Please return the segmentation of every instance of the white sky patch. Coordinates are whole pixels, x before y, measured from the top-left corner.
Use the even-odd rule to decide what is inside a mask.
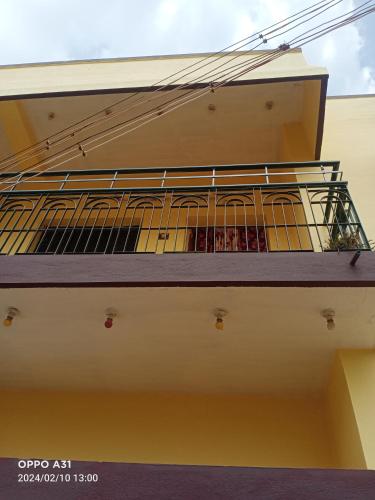
[[[362,77],[364,84],[366,87],[366,91],[369,93],[375,93],[375,78],[372,76],[370,68],[366,66],[362,68]]]
[[[146,55],[218,51],[234,42],[251,35],[312,5],[317,0],[136,0],[106,0],[104,8],[102,0],[25,0],[0,0],[1,7],[0,24],[0,64],[11,64],[62,60],[141,56]],[[328,92],[332,95],[374,92],[375,63],[369,41],[375,31],[375,14],[366,17],[367,29],[360,32],[357,24],[340,29],[302,48],[308,63],[318,66],[326,66],[330,74]],[[331,9],[294,30],[271,40],[258,48],[274,48],[310,28],[349,11],[359,5],[352,0],[344,0]]]
[[[157,28],[163,31],[167,31],[173,23],[175,19],[181,3],[177,0],[163,0],[158,7],[155,22]]]
[[[288,2],[281,0],[276,1],[274,0],[261,0],[259,3],[262,10],[267,10],[268,16],[268,21],[277,22],[286,18],[292,14],[291,5],[292,2]],[[294,9],[297,11],[302,9],[304,7],[300,6],[302,7]],[[265,26],[270,25],[272,22],[268,22]],[[303,2],[300,2],[301,6]]]
[[[250,15],[241,13],[237,16],[235,32],[232,40],[232,44],[243,39],[250,36],[257,31],[257,27],[250,16]]]
[[[335,42],[332,36],[328,36],[325,40],[323,44],[322,51],[322,61],[324,64],[328,64],[329,62],[333,60],[337,53],[336,46]]]

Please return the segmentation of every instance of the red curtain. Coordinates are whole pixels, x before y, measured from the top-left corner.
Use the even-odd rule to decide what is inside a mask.
[[[188,251],[206,252],[235,251],[255,251],[262,252],[267,250],[266,236],[263,228],[257,228],[254,226],[239,226],[235,228],[226,227],[228,228],[219,227],[215,228],[211,227],[206,228],[202,227],[194,228],[189,230]]]

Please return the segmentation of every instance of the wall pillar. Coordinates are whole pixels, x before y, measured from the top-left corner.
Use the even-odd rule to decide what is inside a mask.
[[[375,469],[375,350],[344,350],[338,352],[335,362],[329,389],[329,405],[339,462],[342,468]]]

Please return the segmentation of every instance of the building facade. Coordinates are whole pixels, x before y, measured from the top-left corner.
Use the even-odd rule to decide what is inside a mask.
[[[48,459],[166,465],[265,468],[272,477],[272,468],[343,470],[375,468],[375,352],[375,260],[370,248],[375,235],[373,183],[375,96],[326,98],[327,70],[307,64],[299,50],[292,50],[281,58],[245,74],[222,87],[214,86],[219,64],[253,64],[264,52],[225,55],[218,61],[210,54],[0,67],[0,112],[1,188],[0,227],[1,305],[5,321],[0,333],[0,456],[10,459],[35,457]],[[186,75],[183,68],[195,66],[195,75]],[[212,67],[198,66],[203,56]],[[163,83],[166,75],[176,75]]]

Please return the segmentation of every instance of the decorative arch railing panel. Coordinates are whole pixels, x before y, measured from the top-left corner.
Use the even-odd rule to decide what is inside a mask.
[[[235,185],[216,185],[202,186],[132,188],[69,189],[29,191],[21,189],[3,193],[0,197],[0,254],[101,254],[190,252],[201,253],[225,252],[321,251],[369,250],[370,246],[362,227],[345,182],[324,178],[319,181],[300,182],[300,176],[296,174],[293,182],[283,183],[237,184],[239,173],[235,173]],[[271,175],[269,166],[267,176]]]

